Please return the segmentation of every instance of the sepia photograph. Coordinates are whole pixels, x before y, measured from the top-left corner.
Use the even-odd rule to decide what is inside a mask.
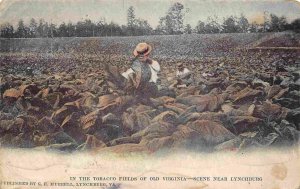
[[[123,189],[133,188],[208,189],[248,188],[259,189],[300,189],[300,35],[300,1],[294,0],[0,0],[0,189],[43,188],[74,188]]]

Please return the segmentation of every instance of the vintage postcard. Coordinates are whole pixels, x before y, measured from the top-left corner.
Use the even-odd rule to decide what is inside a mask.
[[[300,122],[300,2],[295,0],[0,0],[0,189],[84,188],[94,189],[158,189],[233,189],[300,189],[300,160],[299,156]]]

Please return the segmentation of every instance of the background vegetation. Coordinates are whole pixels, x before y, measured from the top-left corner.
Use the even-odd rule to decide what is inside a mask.
[[[89,37],[112,36],[132,36],[155,35],[172,35],[197,33],[201,34],[218,33],[245,33],[268,32],[278,32],[290,30],[298,32],[300,31],[300,18],[295,20],[290,23],[287,21],[286,17],[265,13],[264,21],[261,25],[255,22],[251,22],[243,15],[238,16],[240,17],[233,16],[225,17],[221,23],[216,16],[209,17],[205,20],[199,20],[197,26],[193,28],[190,24],[184,24],[185,17],[184,13],[185,9],[184,5],[180,3],[174,3],[166,13],[166,15],[160,18],[158,25],[155,29],[151,27],[147,20],[144,20],[137,17],[135,13],[135,8],[131,6],[127,12],[127,25],[119,25],[113,22],[109,23],[102,19],[101,21],[94,22],[89,19],[75,23],[70,22],[57,25],[53,23],[50,23],[42,19],[38,20],[33,18],[27,24],[21,19],[15,27],[10,23],[5,23],[0,26],[0,37],[5,38],[33,38],[56,37]]]

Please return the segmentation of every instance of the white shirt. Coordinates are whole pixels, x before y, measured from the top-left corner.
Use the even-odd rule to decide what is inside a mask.
[[[153,60],[152,63],[153,64],[149,64],[151,71],[151,77],[149,81],[149,82],[153,82],[156,83],[158,79],[158,73],[160,70],[160,66],[158,62]],[[129,75],[132,73],[134,73],[134,72],[130,67],[126,72],[122,73],[122,76],[126,78],[127,79],[129,79]]]
[[[185,74],[190,72],[191,71],[186,68],[185,67],[183,71],[181,71],[177,70],[176,75],[176,77],[179,77]]]

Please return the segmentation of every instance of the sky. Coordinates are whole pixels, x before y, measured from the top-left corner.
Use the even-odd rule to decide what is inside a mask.
[[[23,19],[26,23],[32,18],[38,20],[42,18],[47,21],[57,24],[64,22],[76,22],[86,19],[90,19],[94,21],[104,20],[107,22],[113,22],[119,24],[126,24],[127,20],[126,18],[128,6],[134,6],[136,17],[147,20],[152,27],[156,27],[160,17],[163,17],[173,3],[178,2],[182,3],[185,8],[185,24],[190,23],[194,28],[199,20],[204,21],[210,16],[216,16],[221,23],[223,18],[231,15],[236,16],[243,14],[251,21],[262,22],[264,13],[273,13],[279,16],[286,16],[289,22],[300,17],[300,2],[295,0],[0,0],[0,24],[8,22],[16,25],[19,19]]]

